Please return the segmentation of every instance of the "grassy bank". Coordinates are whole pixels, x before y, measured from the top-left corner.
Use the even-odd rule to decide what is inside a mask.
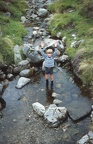
[[[79,74],[84,84],[91,84],[93,80],[93,0],[56,0],[56,2],[48,7],[49,10],[51,14],[52,12],[53,16],[50,23],[49,30],[49,32],[53,35],[51,36],[56,36],[58,32],[61,32],[60,38],[64,37],[65,36],[67,37],[66,46],[66,52],[73,61],[79,54],[80,61],[79,59],[78,69],[79,73]],[[72,34],[76,34],[76,41],[83,40],[85,41],[76,48],[72,48],[70,44],[74,41],[75,41],[72,36]]]
[[[20,20],[21,16],[26,12],[27,4],[25,0],[1,0],[0,3],[0,63],[6,63],[8,64],[13,63],[14,58],[13,57],[13,48],[15,44],[20,44],[18,45],[22,44],[22,36],[26,35],[26,31],[22,24]]]

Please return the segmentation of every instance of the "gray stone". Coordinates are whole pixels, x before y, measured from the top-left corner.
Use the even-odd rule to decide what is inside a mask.
[[[7,77],[8,80],[13,80],[14,77],[13,74],[8,74]]]
[[[92,106],[92,111],[93,109],[93,104]]]
[[[19,75],[22,77],[29,77],[33,75],[34,71],[34,67],[33,67],[29,69],[22,70]]]
[[[57,104],[62,103],[62,101],[58,99],[54,99],[53,102],[53,104]]]
[[[93,132],[91,131],[90,132],[89,130],[88,135],[91,140],[93,140]]]
[[[47,16],[48,12],[47,9],[42,8],[41,7],[37,13],[40,17],[43,17]]]
[[[61,62],[64,62],[70,58],[66,55],[62,55],[62,56],[57,59]]]
[[[67,109],[72,120],[73,119],[75,121],[80,119],[88,115],[91,111],[91,102],[87,100],[87,102],[82,99],[82,103],[81,101],[75,101],[75,100],[71,102],[71,103],[66,106]]]
[[[19,66],[25,66],[29,64],[29,61],[27,60],[23,60],[19,62],[18,65]]]
[[[77,140],[77,144],[84,144],[88,142],[89,140],[89,139],[88,135],[83,136],[78,142]]]
[[[22,77],[28,77],[28,75],[30,71],[30,69],[24,69],[26,70],[22,70],[19,75]]]
[[[28,78],[23,77],[19,78],[19,79],[17,83],[16,88],[21,88],[30,82],[30,79]]]
[[[44,115],[44,118],[50,123],[54,123],[60,120],[62,121],[62,120],[66,119],[67,115],[67,109],[64,107],[57,107],[55,104],[51,104],[47,110],[46,111]]]
[[[22,60],[22,57],[20,51],[21,48],[17,45],[15,45],[14,50],[14,60],[15,64],[16,64]]]
[[[2,74],[1,76],[0,74],[0,80],[4,80],[6,78],[6,74]]]
[[[60,95],[54,92],[52,93],[52,97],[56,98]]]
[[[3,85],[1,83],[0,85],[0,94],[2,94],[3,89]]]
[[[50,47],[54,48],[55,40],[50,38],[45,38],[44,41],[46,48],[46,49]],[[58,42],[57,48],[60,52],[60,53],[64,51],[64,46],[62,42],[63,41],[58,40],[57,42]]]
[[[45,112],[45,107],[41,104],[38,102],[34,103],[32,105],[33,108],[36,112],[38,114],[41,116],[43,116]]]
[[[21,16],[21,20],[23,24],[25,23],[27,19],[26,18],[25,16]]]

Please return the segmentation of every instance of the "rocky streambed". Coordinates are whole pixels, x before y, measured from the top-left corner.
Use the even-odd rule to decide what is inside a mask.
[[[36,0],[28,1],[29,6],[29,10],[27,11],[27,15],[22,17],[21,19],[29,34],[22,39],[24,44],[22,49],[26,59],[22,61],[19,51],[20,47],[16,45],[14,49],[15,55],[15,61],[18,63],[16,67],[15,65],[12,70],[12,74],[17,74],[17,76],[11,78],[7,88],[3,91],[2,98],[4,99],[3,103],[4,107],[5,107],[2,111],[0,122],[0,143],[3,144],[62,144],[73,144],[77,143],[81,144],[84,143],[93,142],[93,132],[91,131],[92,123],[92,101],[87,93],[81,90],[79,86],[75,83],[75,79],[71,71],[67,70],[70,68],[64,69],[62,68],[63,64],[67,62],[69,63],[69,59],[67,55],[64,54],[65,50],[64,43],[56,37],[58,41],[58,50],[60,51],[61,55],[55,59],[56,63],[54,70],[54,85],[52,89],[50,86],[46,89],[45,82],[44,73],[42,70],[42,61],[43,61],[42,57],[37,53],[40,48],[40,43],[42,40],[45,42],[46,50],[49,46],[53,48],[54,41],[56,40],[51,37],[47,31],[48,24],[51,16],[49,14],[47,8],[48,5],[54,1],[48,0]],[[46,111],[51,104],[56,103],[57,107],[65,107],[67,110],[67,117],[63,121],[58,119],[56,125],[51,125],[43,116],[39,116],[33,109],[32,104],[36,102],[42,104],[45,108]],[[29,83],[23,86],[22,84],[23,80],[19,82],[20,78],[24,78],[29,79]],[[6,107],[5,106],[6,102]]]

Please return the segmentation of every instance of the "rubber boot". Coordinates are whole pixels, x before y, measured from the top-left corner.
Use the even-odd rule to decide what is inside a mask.
[[[51,88],[53,88],[53,81],[51,81]]]
[[[46,87],[48,87],[49,82],[47,78],[46,81]]]

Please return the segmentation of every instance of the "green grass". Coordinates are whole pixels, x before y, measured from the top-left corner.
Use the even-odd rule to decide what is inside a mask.
[[[21,16],[25,14],[27,7],[28,9],[27,4],[25,0],[0,0],[0,33],[1,31],[3,35],[2,36],[0,39],[0,62],[4,61],[2,62],[9,64],[14,62],[14,56],[13,51],[14,45],[18,44],[19,45],[23,44],[22,43],[22,37],[26,35],[27,33],[26,29],[25,29],[20,21],[21,17]],[[9,17],[5,16],[6,11],[7,12],[10,12],[11,16]]]
[[[67,37],[66,43],[67,47],[66,48],[66,52],[72,60],[78,55],[80,55],[80,61],[79,66],[80,76],[83,82],[86,83],[91,83],[92,80],[93,82],[93,0],[71,0],[57,0],[57,1],[48,7],[49,11],[54,15],[51,20],[50,23],[49,28],[49,32],[50,32],[52,36],[56,36],[58,32],[62,32],[61,33],[60,39],[61,38],[65,36]],[[70,36],[74,33],[77,37],[76,41],[84,39],[84,43],[80,44],[78,48],[71,48],[70,46],[71,44],[74,40],[72,36]],[[70,10],[73,10],[71,13]]]
[[[21,44],[22,42],[22,37],[27,34],[27,33],[26,29],[22,26],[21,22],[10,20],[10,23],[8,23],[4,26],[2,26],[2,30],[4,34],[4,37],[6,35],[7,36],[11,39],[13,39],[11,40],[15,43],[13,44]]]

